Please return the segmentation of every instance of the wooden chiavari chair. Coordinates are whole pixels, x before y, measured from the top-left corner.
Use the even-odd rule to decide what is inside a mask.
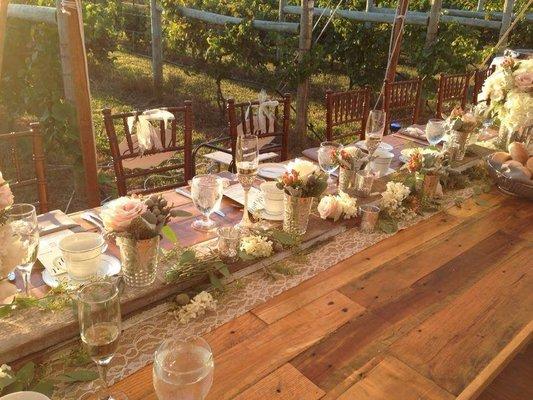
[[[326,90],[326,139],[331,142],[336,140],[341,142],[346,138],[353,139],[353,136],[357,136],[361,139],[364,139],[366,121],[369,113],[371,92],[369,87],[365,86],[364,88],[342,92],[334,92],[331,90]],[[335,128],[346,124],[349,129],[338,132]]]
[[[495,66],[494,66],[483,69],[479,69],[474,72],[474,86],[472,96],[472,103],[477,105],[478,101],[478,97],[485,81],[495,70]]]
[[[228,125],[231,141],[232,154],[235,155],[236,142],[238,134],[257,134],[260,139],[273,138],[271,142],[262,147],[259,152],[262,154],[272,152],[279,154],[280,161],[284,161],[288,159],[288,147],[290,120],[290,106],[291,98],[290,94],[284,94],[283,98],[279,100],[279,105],[276,107],[273,126],[271,126],[267,117],[266,122],[266,132],[261,132],[258,126],[254,125],[255,118],[251,118],[251,110],[247,116],[248,107],[259,106],[259,101],[242,102],[237,103],[232,99],[227,99]]]
[[[386,80],[385,84],[383,104],[386,115],[386,130],[388,131],[391,121],[397,121],[402,123],[402,125],[411,125],[417,123],[420,114],[421,82],[421,78],[417,78],[410,80],[390,82]]]
[[[142,114],[142,111],[136,111],[113,114],[110,109],[103,109],[104,120],[106,132],[109,140],[119,196],[135,193],[146,194],[187,185],[188,180],[193,177],[192,153],[192,128],[193,124],[192,101],[185,101],[183,106],[160,108],[174,114],[174,119],[169,122],[169,126],[166,130],[163,120],[159,122],[158,132],[161,140],[162,149],[152,148],[141,155],[138,146],[135,135],[129,130],[127,121],[128,117],[136,117]],[[170,172],[178,172],[182,177],[172,177],[173,183],[147,188],[128,188],[128,182],[135,179],[149,179]]]
[[[0,134],[0,146],[4,152],[6,149],[8,153],[4,153],[11,162],[9,165],[0,165],[0,169],[4,175],[4,179],[9,181],[11,189],[15,192],[30,186],[37,186],[38,200],[35,204],[40,213],[46,213],[49,209],[46,175],[45,160],[42,135],[38,123],[32,123],[29,130],[25,131]],[[34,177],[27,178],[28,174],[24,167],[28,165],[25,160],[21,160],[21,146],[24,139],[31,140],[32,155],[34,166]]]
[[[436,115],[437,118],[442,118],[443,111],[448,111],[450,110],[459,104],[464,109],[467,102],[469,82],[472,75],[471,71],[463,74],[446,75],[442,74],[440,76],[437,96]],[[451,103],[452,103],[450,107],[446,107],[446,104]]]

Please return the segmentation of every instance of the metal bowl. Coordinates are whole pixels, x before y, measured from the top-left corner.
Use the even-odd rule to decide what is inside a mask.
[[[518,180],[512,179],[502,173],[499,168],[491,159],[489,155],[485,160],[487,164],[488,168],[489,174],[498,188],[503,192],[507,194],[525,198],[533,201],[533,181],[529,184]]]

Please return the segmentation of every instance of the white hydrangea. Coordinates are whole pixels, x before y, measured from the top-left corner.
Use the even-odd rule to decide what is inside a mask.
[[[523,126],[529,126],[533,124],[533,97],[529,93],[521,92],[510,92],[500,114],[500,119],[510,130],[515,130]]]
[[[192,320],[204,315],[207,311],[211,311],[216,310],[217,302],[212,296],[209,292],[202,291],[193,298],[190,303],[180,308],[176,313],[176,317],[181,324],[186,324]]]
[[[403,201],[408,197],[410,193],[410,189],[401,182],[388,182],[386,186],[386,191],[382,193],[382,198],[380,204],[382,209],[387,211],[392,217],[400,218],[405,216],[406,212],[406,209],[403,205]]]
[[[357,199],[350,197],[347,193],[340,191],[338,195],[338,198],[343,210],[343,219],[350,219],[356,216],[358,212],[357,203]]]
[[[273,252],[273,243],[265,237],[258,235],[252,235],[241,238],[241,242],[240,249],[247,254],[256,258],[269,257]]]
[[[4,277],[18,265],[21,264],[24,259],[25,255],[24,247],[19,237],[13,235],[12,229],[9,224],[0,225],[0,243],[3,243],[0,247],[0,277]]]
[[[310,176],[315,173],[319,173],[319,167],[315,163],[302,159],[297,158],[286,166],[288,171],[296,171],[298,174],[298,178],[305,184]]]
[[[6,364],[2,364],[0,367],[0,378],[11,377],[12,375],[12,370],[10,366]]]

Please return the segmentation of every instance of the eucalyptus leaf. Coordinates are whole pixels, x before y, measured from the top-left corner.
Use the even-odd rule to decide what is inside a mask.
[[[397,222],[392,219],[379,219],[377,224],[379,229],[383,232],[389,234],[395,233],[398,229],[398,227]]]
[[[41,380],[40,380],[37,384],[32,387],[31,386],[31,391],[41,393],[49,397],[52,397],[54,390],[54,384],[52,381],[45,379]]]
[[[478,205],[482,207],[485,207],[489,205],[489,204],[486,200],[479,198],[474,198],[474,202]]]
[[[16,376],[17,381],[21,382],[24,386],[26,386],[30,385],[34,378],[35,372],[35,363],[31,362],[29,362],[25,364],[17,371]]]
[[[271,235],[275,240],[284,245],[291,246],[289,245],[294,245],[296,242],[293,236],[286,232],[281,230],[273,230],[271,234]]]
[[[231,274],[227,266],[225,264],[224,266],[218,269],[221,274],[225,277],[227,278],[231,276]]]
[[[175,233],[170,226],[166,225],[161,229],[161,234],[168,240],[172,243],[176,243],[178,240],[178,239]]]
[[[95,371],[89,370],[77,370],[75,371],[71,371],[58,376],[57,379],[61,381],[72,383],[73,382],[83,382],[92,381],[98,378],[99,374]]]
[[[183,210],[177,209],[173,209],[171,212],[172,217],[189,217],[193,215],[189,212]]]
[[[18,392],[25,390],[24,384],[20,381],[17,380],[8,386],[3,389],[2,394],[8,394]]]
[[[4,306],[0,306],[0,318],[4,318],[10,315],[12,311],[12,306],[10,305],[2,305]]]
[[[0,393],[6,387],[7,387],[12,384],[16,381],[16,378],[9,376],[5,375],[7,376],[0,377]]]
[[[224,288],[221,282],[218,278],[214,273],[210,271],[208,274],[209,278],[210,281],[213,286],[214,287],[219,290],[223,291],[224,289]]]
[[[244,261],[248,261],[255,260],[255,257],[249,254],[244,251],[240,250],[239,253],[239,258]]]
[[[186,250],[181,254],[180,259],[180,264],[184,264],[191,263],[197,261],[196,254],[193,250]]]

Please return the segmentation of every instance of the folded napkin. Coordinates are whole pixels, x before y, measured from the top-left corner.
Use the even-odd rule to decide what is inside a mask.
[[[313,161],[318,162],[318,147],[313,147],[315,148],[311,148],[303,150],[302,153],[304,156],[312,160]]]
[[[131,116],[127,118],[127,122],[130,133],[135,132],[141,156],[146,151],[150,150],[153,148],[160,150],[163,148],[158,130],[153,126],[151,122],[156,121],[163,121],[165,129],[166,131],[169,121],[174,119],[174,115],[166,110],[156,109],[149,109],[151,110],[146,110],[140,115]]]

